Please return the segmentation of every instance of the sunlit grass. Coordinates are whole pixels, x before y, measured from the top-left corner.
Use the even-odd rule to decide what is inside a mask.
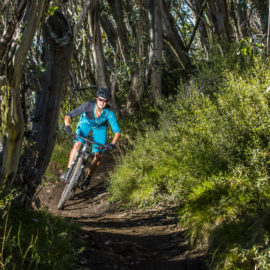
[[[67,135],[59,133],[58,136],[50,161],[44,176],[47,181],[53,182],[57,182],[62,172],[66,169],[68,161],[70,151],[71,151],[73,145],[73,141],[71,137],[69,138]],[[46,180],[44,183],[46,184]]]
[[[269,65],[258,60],[253,66],[241,73],[238,67],[233,71],[224,65],[222,70],[214,67],[207,69],[208,79],[217,77],[219,80],[208,81],[203,72],[197,75],[194,81],[200,81],[200,86],[195,83],[188,86],[179,86],[179,94],[175,103],[168,102],[169,105],[160,116],[159,129],[149,129],[146,134],[137,136],[133,151],[129,152],[119,163],[111,178],[109,185],[112,200],[119,200],[125,203],[142,207],[147,206],[152,206],[166,200],[173,200],[178,203],[180,209],[178,213],[180,225],[187,229],[187,237],[192,244],[208,250],[210,257],[209,269],[254,269],[255,265],[259,269],[268,269],[266,265],[269,260],[267,250],[268,236],[270,232],[267,211],[270,206],[270,107],[270,94],[265,93],[270,80]]]

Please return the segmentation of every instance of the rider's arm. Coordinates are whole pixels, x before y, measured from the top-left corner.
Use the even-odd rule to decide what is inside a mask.
[[[90,106],[91,102],[87,102],[83,104],[73,110],[66,114],[66,116],[70,116],[68,117],[73,118],[77,116],[82,114],[83,112],[87,112],[91,106],[91,104]],[[66,120],[66,117],[65,118]]]
[[[110,143],[116,144],[116,143],[118,140],[121,134],[121,132],[120,128],[118,124],[118,122],[113,111],[110,111],[108,117],[109,122],[113,132],[114,132],[114,136],[112,142]]]
[[[120,132],[116,132],[114,135],[114,137],[112,141],[113,145],[114,143],[114,146],[120,137],[121,133]]]
[[[70,121],[71,117],[69,115],[65,115],[64,120],[65,126],[69,126],[70,125]]]

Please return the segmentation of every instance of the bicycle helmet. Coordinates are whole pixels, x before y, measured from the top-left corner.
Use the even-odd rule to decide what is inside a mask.
[[[99,97],[101,97],[107,100],[109,100],[111,96],[111,95],[110,91],[106,88],[98,88],[97,93],[96,91],[96,96]]]

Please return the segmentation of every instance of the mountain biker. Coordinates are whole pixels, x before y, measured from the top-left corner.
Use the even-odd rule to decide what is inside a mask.
[[[120,136],[120,129],[117,120],[113,111],[109,105],[107,104],[111,96],[110,91],[106,88],[98,88],[96,95],[96,100],[87,102],[78,107],[65,115],[64,119],[65,125],[65,131],[72,135],[72,129],[70,125],[70,120],[75,117],[80,115],[80,118],[76,128],[76,134],[83,137],[87,137],[90,132],[92,132],[93,138],[94,141],[100,144],[103,144],[105,149],[110,151],[114,149],[115,145],[118,140]],[[93,160],[90,166],[90,169],[88,173],[81,186],[81,189],[84,190],[88,187],[91,177],[94,173],[97,168],[100,164],[102,156],[104,150],[100,150],[97,144],[92,144],[92,152],[94,156]],[[63,181],[67,181],[66,177],[68,171],[77,152],[80,148],[84,142],[83,139],[76,137],[74,140],[74,144],[69,156],[69,162],[68,160],[67,170],[59,177]],[[109,122],[113,132],[114,136],[111,142],[106,144],[108,122]]]

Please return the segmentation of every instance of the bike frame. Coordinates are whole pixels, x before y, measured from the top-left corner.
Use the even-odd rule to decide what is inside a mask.
[[[79,156],[82,156],[83,160],[86,161],[87,161],[90,155],[91,147],[92,144],[96,144],[100,146],[98,147],[101,147],[101,150],[104,149],[104,145],[98,143],[93,141],[90,137],[85,138],[75,133],[72,133],[72,135],[79,138],[84,140],[85,142],[81,148],[80,148],[76,154],[75,158],[74,158],[70,167],[67,173],[67,179],[69,179],[70,175],[75,164]],[[81,175],[81,173],[85,166],[83,161],[80,171],[80,175],[78,176],[75,181],[77,185],[79,181],[79,177]]]

